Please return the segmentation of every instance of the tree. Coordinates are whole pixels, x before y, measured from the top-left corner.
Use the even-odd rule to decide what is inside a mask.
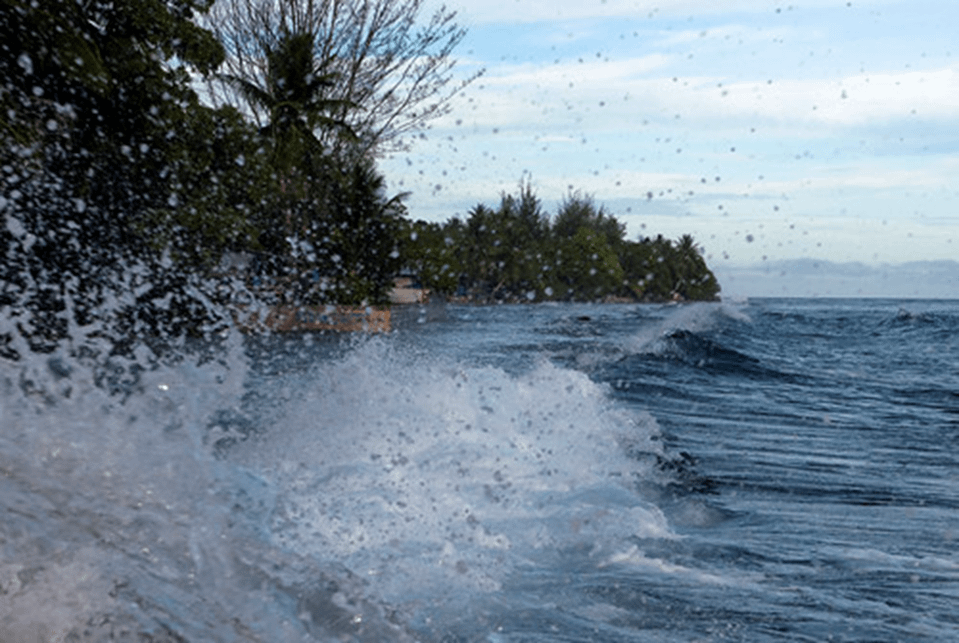
[[[550,230],[549,217],[543,212],[540,199],[535,195],[530,178],[520,182],[518,196],[506,194],[501,195],[501,203],[500,210],[506,218],[515,221],[514,226],[519,232],[522,237],[536,243],[541,243],[549,236]]]
[[[454,220],[444,225],[420,220],[409,222],[404,222],[400,250],[404,269],[417,275],[423,287],[431,291],[445,295],[452,295],[457,289],[462,267],[457,257],[456,239],[460,221]]]
[[[423,26],[418,23],[424,0],[276,0],[270,3],[257,0],[222,0],[212,10],[208,24],[226,49],[225,76],[263,88],[270,73],[270,55],[289,34],[304,34],[312,38],[315,59],[323,62],[323,72],[336,80],[325,97],[341,105],[328,116],[342,121],[358,136],[358,143],[346,144],[328,130],[318,134],[327,148],[339,154],[374,155],[406,147],[413,135],[427,126],[429,121],[449,111],[449,99],[477,75],[459,84],[453,83],[453,51],[466,34],[454,21],[456,13],[440,7]],[[250,113],[262,127],[271,119],[270,110],[236,90],[236,81],[210,85],[211,95],[218,104],[231,104]]]
[[[261,248],[266,235],[259,225],[258,215],[277,197],[278,185],[259,136],[235,109],[228,107],[213,110],[196,105],[175,121],[178,134],[163,157],[164,167],[155,169],[175,179],[170,185],[165,200],[147,210],[135,223],[135,230],[156,252],[169,254],[182,269],[205,271],[216,266],[226,251],[247,251]]]
[[[219,77],[231,85],[254,110],[262,110],[266,116],[266,123],[259,131],[272,143],[272,161],[275,168],[288,177],[302,167],[306,171],[325,155],[324,147],[317,136],[317,132],[327,132],[353,141],[357,138],[346,122],[331,115],[354,109],[356,104],[328,97],[337,83],[337,75],[323,69],[329,61],[318,61],[315,57],[313,33],[286,33],[266,51],[266,72],[262,86],[250,79],[225,73]]]
[[[485,298],[493,298],[503,283],[500,266],[504,259],[506,251],[499,236],[496,212],[484,204],[479,204],[470,211],[461,236],[464,251],[464,278],[475,295]]]
[[[338,81],[338,74],[325,72],[329,62],[317,59],[313,33],[285,33],[266,53],[267,73],[261,86],[241,77],[225,75],[224,79],[234,85],[250,104],[265,111],[269,119],[259,130],[269,150],[270,163],[280,184],[280,193],[267,201],[257,217],[261,247],[272,259],[261,263],[273,277],[279,277],[278,292],[286,303],[336,303],[341,304],[384,303],[398,265],[396,245],[403,195],[386,198],[384,178],[377,173],[372,160],[363,154],[334,155],[328,145],[356,144],[357,138],[348,124],[337,115],[346,115],[357,106],[328,96]]]
[[[209,73],[221,62],[224,52],[212,35],[195,24],[196,16],[208,8],[207,0],[92,0],[83,2],[9,0],[0,4],[0,104],[0,167],[4,167],[0,203],[9,224],[1,231],[0,306],[12,306],[18,328],[32,350],[49,350],[79,326],[97,324],[100,337],[115,332],[155,336],[203,328],[205,299],[194,286],[197,270],[186,272],[172,258],[187,256],[206,265],[216,262],[215,251],[243,240],[242,193],[252,181],[236,168],[247,153],[247,172],[256,168],[246,125],[229,110],[212,111],[202,107],[191,87],[191,73]],[[119,302],[110,308],[100,305],[110,299]]]
[[[189,70],[207,74],[223,60],[223,51],[212,36],[195,25],[194,16],[207,8],[206,0],[186,0],[174,3],[161,0],[129,0],[74,2],[14,0],[1,5],[0,71],[5,79],[4,103],[10,108],[0,116],[15,139],[43,143],[33,149],[50,153],[41,161],[79,192],[76,197],[130,213],[167,201],[171,184],[164,172],[167,151],[176,146],[169,129],[183,119],[185,110],[196,105]]]
[[[399,239],[401,223],[406,212],[402,202],[405,193],[387,199],[385,192],[385,180],[376,171],[372,161],[360,161],[351,165],[341,176],[339,188],[329,193],[332,198],[329,209],[332,215],[322,246],[328,259],[324,272],[332,279],[332,291],[337,304],[383,304],[388,302],[393,279],[400,267]]]
[[[481,204],[472,209],[465,223],[454,217],[443,226],[418,222],[407,234],[402,250],[406,266],[418,272],[424,282],[439,283],[436,267],[441,265],[445,289],[451,287],[446,270],[451,266],[459,268],[459,284],[469,298],[479,301],[594,300],[629,297],[642,301],[665,301],[679,296],[685,299],[714,299],[720,289],[691,236],[685,235],[676,247],[665,237],[625,241],[625,226],[590,198],[572,191],[562,203],[551,225],[528,181],[520,184],[519,195],[502,194],[498,210]]]
[[[680,238],[675,249],[675,261],[677,268],[677,282],[674,287],[675,292],[685,299],[715,299],[720,291],[720,287],[714,275],[707,267],[700,250],[691,235],[686,234]]]
[[[647,238],[636,242],[628,241],[622,245],[619,255],[621,265],[624,271],[625,290],[638,300],[648,300],[666,297],[660,294],[653,284],[658,274],[662,273],[662,261],[657,257],[654,247]]]
[[[529,293],[541,292],[545,243],[549,235],[549,219],[542,211],[540,202],[534,193],[530,182],[520,182],[518,196],[502,193],[499,208],[496,212],[492,225],[496,235],[498,279],[494,291],[497,295],[512,298],[528,298]]]
[[[384,178],[377,171],[372,161],[361,159],[341,166],[326,161],[304,176],[295,191],[269,195],[254,215],[253,222],[259,232],[255,264],[256,280],[260,282],[257,290],[277,303],[298,305],[333,304],[386,304],[393,279],[400,266],[399,248],[402,221],[406,211],[403,201],[405,194],[387,197]]]
[[[608,213],[603,206],[597,207],[592,196],[582,194],[578,192],[570,192],[561,203],[557,214],[552,225],[553,234],[560,238],[572,238],[580,228],[587,227],[605,238],[607,244],[612,248],[616,249],[625,237],[625,225],[621,223],[613,216]]]
[[[588,226],[583,224],[570,238],[558,238],[556,244],[555,266],[553,274],[553,290],[558,298],[584,301],[598,300],[611,295],[618,295],[622,286],[624,273],[615,252],[605,236]]]

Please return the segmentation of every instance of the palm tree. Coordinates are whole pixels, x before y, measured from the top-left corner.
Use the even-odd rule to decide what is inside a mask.
[[[714,299],[720,290],[714,275],[708,268],[700,250],[690,234],[686,234],[679,238],[675,251],[678,274],[678,279],[675,288],[676,292],[687,299]]]
[[[385,178],[376,171],[374,163],[367,158],[350,164],[341,174],[336,196],[329,205],[330,225],[322,231],[329,253],[338,258],[327,264],[327,272],[335,283],[335,295],[340,303],[386,303],[395,274],[400,270],[400,255],[398,250],[400,222],[406,211],[402,202],[407,192],[387,198]]]
[[[324,150],[316,134],[320,130],[333,131],[336,135],[349,141],[355,141],[357,136],[345,121],[331,115],[358,107],[349,101],[328,98],[329,90],[337,81],[336,73],[324,73],[331,61],[318,61],[315,56],[313,35],[308,33],[287,33],[280,38],[276,45],[265,52],[267,67],[263,86],[238,76],[222,74],[221,79],[232,86],[247,102],[269,114],[269,121],[260,132],[271,141],[274,167],[286,176],[294,175],[298,166],[303,165],[307,168],[324,156]]]
[[[319,300],[328,297],[339,303],[379,302],[386,299],[397,265],[395,249],[404,194],[387,200],[383,177],[377,173],[372,159],[362,153],[358,136],[340,116],[358,107],[349,101],[328,98],[339,77],[327,71],[334,61],[318,59],[312,33],[286,33],[265,53],[266,73],[262,86],[236,76],[220,77],[238,91],[254,110],[268,114],[268,122],[259,131],[270,143],[272,165],[279,181],[278,207],[267,213],[264,237],[270,236],[270,249],[286,263],[282,268],[302,286],[290,295],[295,299]],[[322,293],[314,290],[322,283]]]
[[[268,143],[271,164],[280,187],[276,203],[260,212],[260,242],[267,254],[287,264],[302,246],[299,238],[326,216],[310,199],[310,194],[329,191],[319,188],[337,183],[337,171],[317,135],[318,130],[331,130],[348,140],[354,137],[352,130],[342,121],[330,115],[353,106],[344,101],[326,98],[337,80],[336,74],[324,73],[330,62],[316,59],[313,35],[306,33],[286,33],[264,52],[266,71],[261,84],[244,77],[226,74],[218,78],[232,86],[249,105],[253,114],[265,113],[268,121],[258,130]]]

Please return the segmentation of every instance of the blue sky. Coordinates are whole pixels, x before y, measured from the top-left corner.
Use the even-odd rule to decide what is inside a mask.
[[[466,214],[476,203],[496,204],[502,191],[514,191],[522,177],[529,177],[550,213],[571,188],[589,193],[627,225],[629,236],[694,234],[728,294],[928,295],[929,284],[891,282],[886,265],[959,258],[959,37],[959,3],[922,0],[718,0],[618,1],[456,0],[447,3],[470,32],[458,51],[460,74],[484,68],[486,73],[453,102],[453,110],[409,150],[381,164],[394,190],[408,190],[411,217],[441,221]],[[799,257],[820,260],[819,266],[857,262],[861,275],[844,280],[812,279],[795,271]],[[959,275],[937,269],[935,293],[959,297]]]

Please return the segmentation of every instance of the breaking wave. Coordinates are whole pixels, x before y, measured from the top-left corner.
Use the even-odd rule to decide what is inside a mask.
[[[0,587],[11,603],[0,621],[1,640],[68,640],[253,641],[440,639],[454,624],[487,623],[485,599],[501,591],[517,568],[541,565],[561,551],[587,549],[596,564],[622,556],[631,538],[673,538],[664,515],[637,491],[638,482],[655,475],[653,460],[636,454],[660,452],[655,421],[611,406],[607,389],[580,373],[543,362],[521,375],[396,348],[389,337],[330,348],[335,341],[301,342],[267,367],[235,337],[222,360],[138,368],[135,360],[113,360],[114,374],[125,383],[123,394],[67,355],[38,356],[1,364],[0,494],[10,519],[4,520]]]

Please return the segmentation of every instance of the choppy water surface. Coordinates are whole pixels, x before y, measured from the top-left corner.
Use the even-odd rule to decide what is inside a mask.
[[[959,302],[759,300],[736,305],[448,307],[445,320],[411,324],[385,338],[236,338],[220,362],[137,371],[124,361],[112,366],[126,394],[112,394],[88,370],[59,355],[0,367],[0,641],[734,641],[942,641],[955,639],[959,619]]]

